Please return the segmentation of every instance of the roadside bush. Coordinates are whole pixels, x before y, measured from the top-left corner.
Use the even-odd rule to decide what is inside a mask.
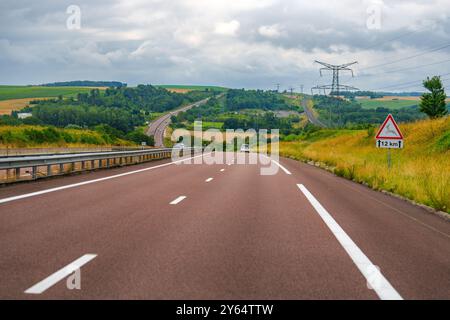
[[[136,130],[126,135],[126,139],[135,142],[136,144],[140,144],[145,141],[148,146],[154,146],[154,138],[149,136],[148,136],[141,131],[140,130]]]

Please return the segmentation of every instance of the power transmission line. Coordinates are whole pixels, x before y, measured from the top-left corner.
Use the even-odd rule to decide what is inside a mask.
[[[424,26],[424,28],[407,32],[398,36],[396,36],[390,39],[382,41],[376,42],[377,43],[362,48],[358,50],[361,51],[362,51],[378,47],[383,44],[385,44],[399,39],[424,30],[425,28]],[[346,59],[351,54],[346,54],[345,56],[344,56],[340,58]],[[355,54],[356,53],[352,53],[353,57]]]
[[[423,81],[423,79],[419,80],[416,80],[403,83],[395,84],[382,87],[376,89],[374,90],[378,90],[390,88],[401,87],[405,85],[413,84],[418,83],[422,83]],[[446,74],[437,75],[440,77],[450,75],[450,73],[444,73]],[[447,80],[449,79],[441,79],[441,81]]]
[[[362,70],[366,70],[375,68],[388,65],[395,64],[395,63],[403,61],[408,60],[425,55],[426,54],[434,52],[450,47],[450,45],[448,42],[446,45],[431,49],[424,51],[414,55],[403,58],[396,60],[380,64],[376,65],[373,65],[362,69]]]
[[[433,66],[431,65],[436,65],[447,62],[450,62],[450,59],[445,59],[447,60],[444,60],[436,62],[423,65],[411,67],[401,69],[391,70],[384,72],[385,73],[395,73],[410,70],[416,69],[424,67]]]
[[[424,67],[426,67],[441,64],[446,62],[450,62],[450,59],[445,59],[447,60],[443,60],[432,63],[427,64],[423,65],[415,66],[399,69],[385,71],[374,74],[358,74],[358,77],[366,77],[375,76],[393,73],[397,73],[399,72],[417,69]]]
[[[404,86],[398,87],[391,89],[396,91],[405,90],[411,88],[418,88],[423,89],[423,84],[421,83],[415,83],[417,84],[412,84]],[[441,79],[441,80],[446,81],[446,80],[450,80],[450,78]],[[412,90],[407,90],[410,91]]]

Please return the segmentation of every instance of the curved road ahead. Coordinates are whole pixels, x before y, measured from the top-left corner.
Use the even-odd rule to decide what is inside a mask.
[[[196,107],[206,103],[210,98],[206,98],[206,99],[196,102],[173,111],[169,113],[164,115],[152,122],[149,126],[146,134],[149,136],[154,136],[155,143],[155,147],[164,147],[164,134],[167,127],[170,124],[172,115],[177,115],[178,113],[186,111],[194,107]]]
[[[333,175],[318,168],[283,158],[273,166],[280,169],[276,175],[260,175],[261,164],[237,164],[236,160],[223,164],[174,164],[167,160],[67,177],[11,186],[0,189],[0,299],[307,299],[450,299],[450,223],[420,207]],[[81,290],[68,290],[67,281],[76,267],[80,267]],[[74,261],[73,268],[63,269]]]
[[[326,127],[326,125],[316,118],[313,112],[309,107],[307,101],[308,103],[309,99],[305,98],[303,99],[302,100],[302,106],[306,115],[308,119],[311,123],[320,127]]]

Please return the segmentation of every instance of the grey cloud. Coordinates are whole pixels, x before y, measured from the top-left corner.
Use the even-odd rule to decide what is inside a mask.
[[[281,82],[286,87],[303,83],[306,87],[329,82],[329,78],[320,78],[313,59],[322,59],[335,64],[356,59],[360,62],[358,69],[389,60],[394,60],[450,41],[450,5],[447,0],[384,1],[382,13],[382,29],[370,30],[366,28],[367,8],[373,1],[344,0],[338,1],[255,0],[229,1],[188,0],[154,1],[135,0],[21,1],[3,0],[0,4],[0,82],[6,84],[22,84],[81,79],[105,79],[125,81],[131,84],[144,83],[181,83],[216,84],[234,87],[257,87],[272,88],[274,83]],[[417,59],[366,72],[366,76],[353,79],[344,76],[344,80],[364,89],[379,87],[380,81],[403,82],[425,76],[429,72],[439,72],[443,66],[408,71],[388,78],[367,75],[412,65],[416,65],[450,58],[448,49],[425,56],[429,60]],[[80,5],[82,12],[82,30],[67,30],[65,23],[67,18],[66,7],[72,4]],[[218,24],[226,27],[230,21],[237,21],[240,27],[233,32],[214,33]],[[261,28],[276,25],[280,33],[276,36],[261,33]]]

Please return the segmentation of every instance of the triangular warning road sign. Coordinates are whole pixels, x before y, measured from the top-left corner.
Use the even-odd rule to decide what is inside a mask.
[[[403,136],[399,128],[392,115],[390,114],[389,114],[381,126],[376,136],[376,139],[392,139],[396,140],[403,139]]]

